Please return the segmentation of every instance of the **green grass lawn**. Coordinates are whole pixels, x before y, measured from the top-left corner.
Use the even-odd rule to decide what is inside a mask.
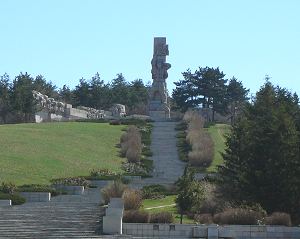
[[[106,168],[116,172],[121,172],[121,162],[125,159],[119,158],[118,148],[115,147],[118,142],[124,126],[120,125],[112,126],[106,123],[92,123],[66,122],[64,123],[20,124],[0,125],[0,181],[12,182],[18,185],[27,184],[48,184],[50,179],[63,177],[78,176],[87,176],[92,169]]]
[[[225,148],[225,139],[224,135],[225,135],[230,132],[230,126],[226,124],[217,124],[213,126],[209,126],[208,131],[211,135],[214,142],[214,159],[211,165],[206,170],[206,172],[213,172],[216,170],[216,166],[222,164],[223,160],[221,153],[224,152]]]
[[[142,209],[150,213],[165,212],[165,211],[170,212],[173,214],[175,224],[176,223],[180,223],[180,215],[177,211],[177,209],[175,205],[173,206],[168,206],[176,203],[175,202],[176,195],[172,195],[170,196],[166,196],[165,198],[161,199],[145,199],[143,202]],[[194,220],[190,219],[185,215],[184,215],[183,219],[183,223],[190,223],[188,224],[194,223]],[[161,206],[167,206],[165,207],[156,208],[150,209],[146,209],[149,208],[154,207],[158,207]]]

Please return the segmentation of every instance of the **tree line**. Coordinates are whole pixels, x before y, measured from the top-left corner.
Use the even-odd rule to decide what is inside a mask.
[[[0,122],[6,123],[11,122],[32,122],[34,114],[37,109],[32,94],[32,90],[35,90],[55,99],[75,106],[85,106],[100,109],[108,110],[113,104],[117,103],[126,105],[128,113],[145,114],[147,106],[148,92],[149,85],[145,85],[141,79],[137,79],[132,81],[127,81],[122,74],[118,74],[111,82],[106,83],[100,78],[100,74],[96,73],[91,79],[87,79],[81,78],[75,88],[73,89],[66,85],[59,89],[51,81],[47,81],[44,76],[40,75],[34,77],[27,73],[21,73],[12,80],[6,73],[0,77]]]
[[[209,216],[218,221],[222,216],[225,221],[231,220],[240,223],[244,220],[256,224],[259,217],[267,221],[274,217],[274,225],[289,225],[288,218],[290,213],[294,225],[299,225],[300,218],[300,113],[299,98],[297,94],[278,86],[274,86],[266,77],[266,81],[250,102],[244,105],[241,112],[232,126],[230,132],[226,137],[226,144],[225,151],[222,155],[224,161],[216,171],[214,177],[208,177],[208,182],[213,182],[213,196],[207,205],[204,199],[204,187],[194,179],[193,170],[185,170],[184,175],[178,180],[179,192],[176,201],[182,215],[186,211],[201,215],[209,212]]]
[[[248,96],[249,90],[244,87],[241,81],[238,81],[234,76],[230,79],[225,79],[225,74],[219,68],[207,67],[199,67],[194,73],[189,69],[182,73],[183,79],[173,84],[177,85],[172,94],[173,104],[173,108],[182,111],[180,112],[185,112],[190,108],[210,108],[212,111],[212,121],[214,121],[215,112],[225,115],[229,115],[232,122],[234,122],[238,112],[242,107],[249,100]]]
[[[300,111],[298,95],[278,86],[275,86],[267,79],[266,83],[260,89],[251,103],[245,106],[242,113],[233,126],[231,132],[227,137],[225,153],[223,155],[224,161],[224,165],[220,166],[218,171],[219,179],[219,184],[222,190],[222,197],[238,202],[258,203],[269,212],[286,212],[291,214],[295,222],[300,222],[300,155]]]

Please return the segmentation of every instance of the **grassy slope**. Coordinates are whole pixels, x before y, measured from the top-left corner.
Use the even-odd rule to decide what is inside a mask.
[[[208,128],[208,131],[211,135],[215,145],[214,154],[214,159],[211,165],[206,171],[209,172],[214,172],[216,168],[216,166],[222,164],[223,160],[221,154],[221,152],[224,152],[225,146],[225,139],[224,135],[230,132],[230,126],[225,124],[217,124]]]
[[[111,126],[107,124],[67,122],[67,123],[20,124],[14,125],[0,125],[0,181],[10,181],[19,185],[22,184],[36,183],[47,184],[51,178],[86,175],[93,169],[104,168],[119,172],[122,160],[118,155],[118,150],[115,146],[119,141],[121,130],[125,126]]]
[[[165,198],[161,199],[147,199],[143,201],[143,209],[153,207],[170,205],[175,203],[175,200],[176,196],[174,195],[170,195],[172,196],[166,196]],[[170,207],[158,208],[146,210],[146,211],[150,213],[165,212],[165,211],[170,212],[173,214],[175,223],[179,223],[180,221],[180,214],[178,214],[176,206],[172,206]],[[183,223],[194,223],[194,220],[190,219],[185,215],[184,215],[183,219]]]

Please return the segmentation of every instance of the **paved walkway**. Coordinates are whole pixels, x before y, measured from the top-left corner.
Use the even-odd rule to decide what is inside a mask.
[[[139,188],[143,187],[145,185],[155,184],[170,185],[177,181],[177,180],[183,173],[185,166],[184,162],[180,161],[177,150],[177,140],[176,136],[177,132],[175,129],[177,122],[171,122],[167,121],[165,122],[154,122],[151,138],[152,136],[151,150],[153,154],[152,158],[154,167],[153,173],[153,177],[144,179],[139,182],[135,182],[131,184],[132,187]]]
[[[150,207],[144,209],[147,210],[162,208],[171,207],[172,207],[176,206],[175,202],[174,204],[164,205],[154,207]]]
[[[184,170],[185,163],[179,160],[179,158],[176,144],[177,144],[176,132],[175,127],[177,123],[175,122],[155,122],[154,125],[152,135],[152,140],[151,149],[153,153],[152,159],[154,163],[154,177],[164,180],[166,179],[175,182],[182,174]]]

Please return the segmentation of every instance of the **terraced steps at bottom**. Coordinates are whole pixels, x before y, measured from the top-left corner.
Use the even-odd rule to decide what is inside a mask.
[[[0,238],[101,238],[103,237],[97,234],[101,227],[100,223],[101,217],[105,211],[98,203],[68,202],[50,202],[48,203],[27,203],[23,205],[3,208],[0,208],[0,213],[1,217],[0,222]]]

